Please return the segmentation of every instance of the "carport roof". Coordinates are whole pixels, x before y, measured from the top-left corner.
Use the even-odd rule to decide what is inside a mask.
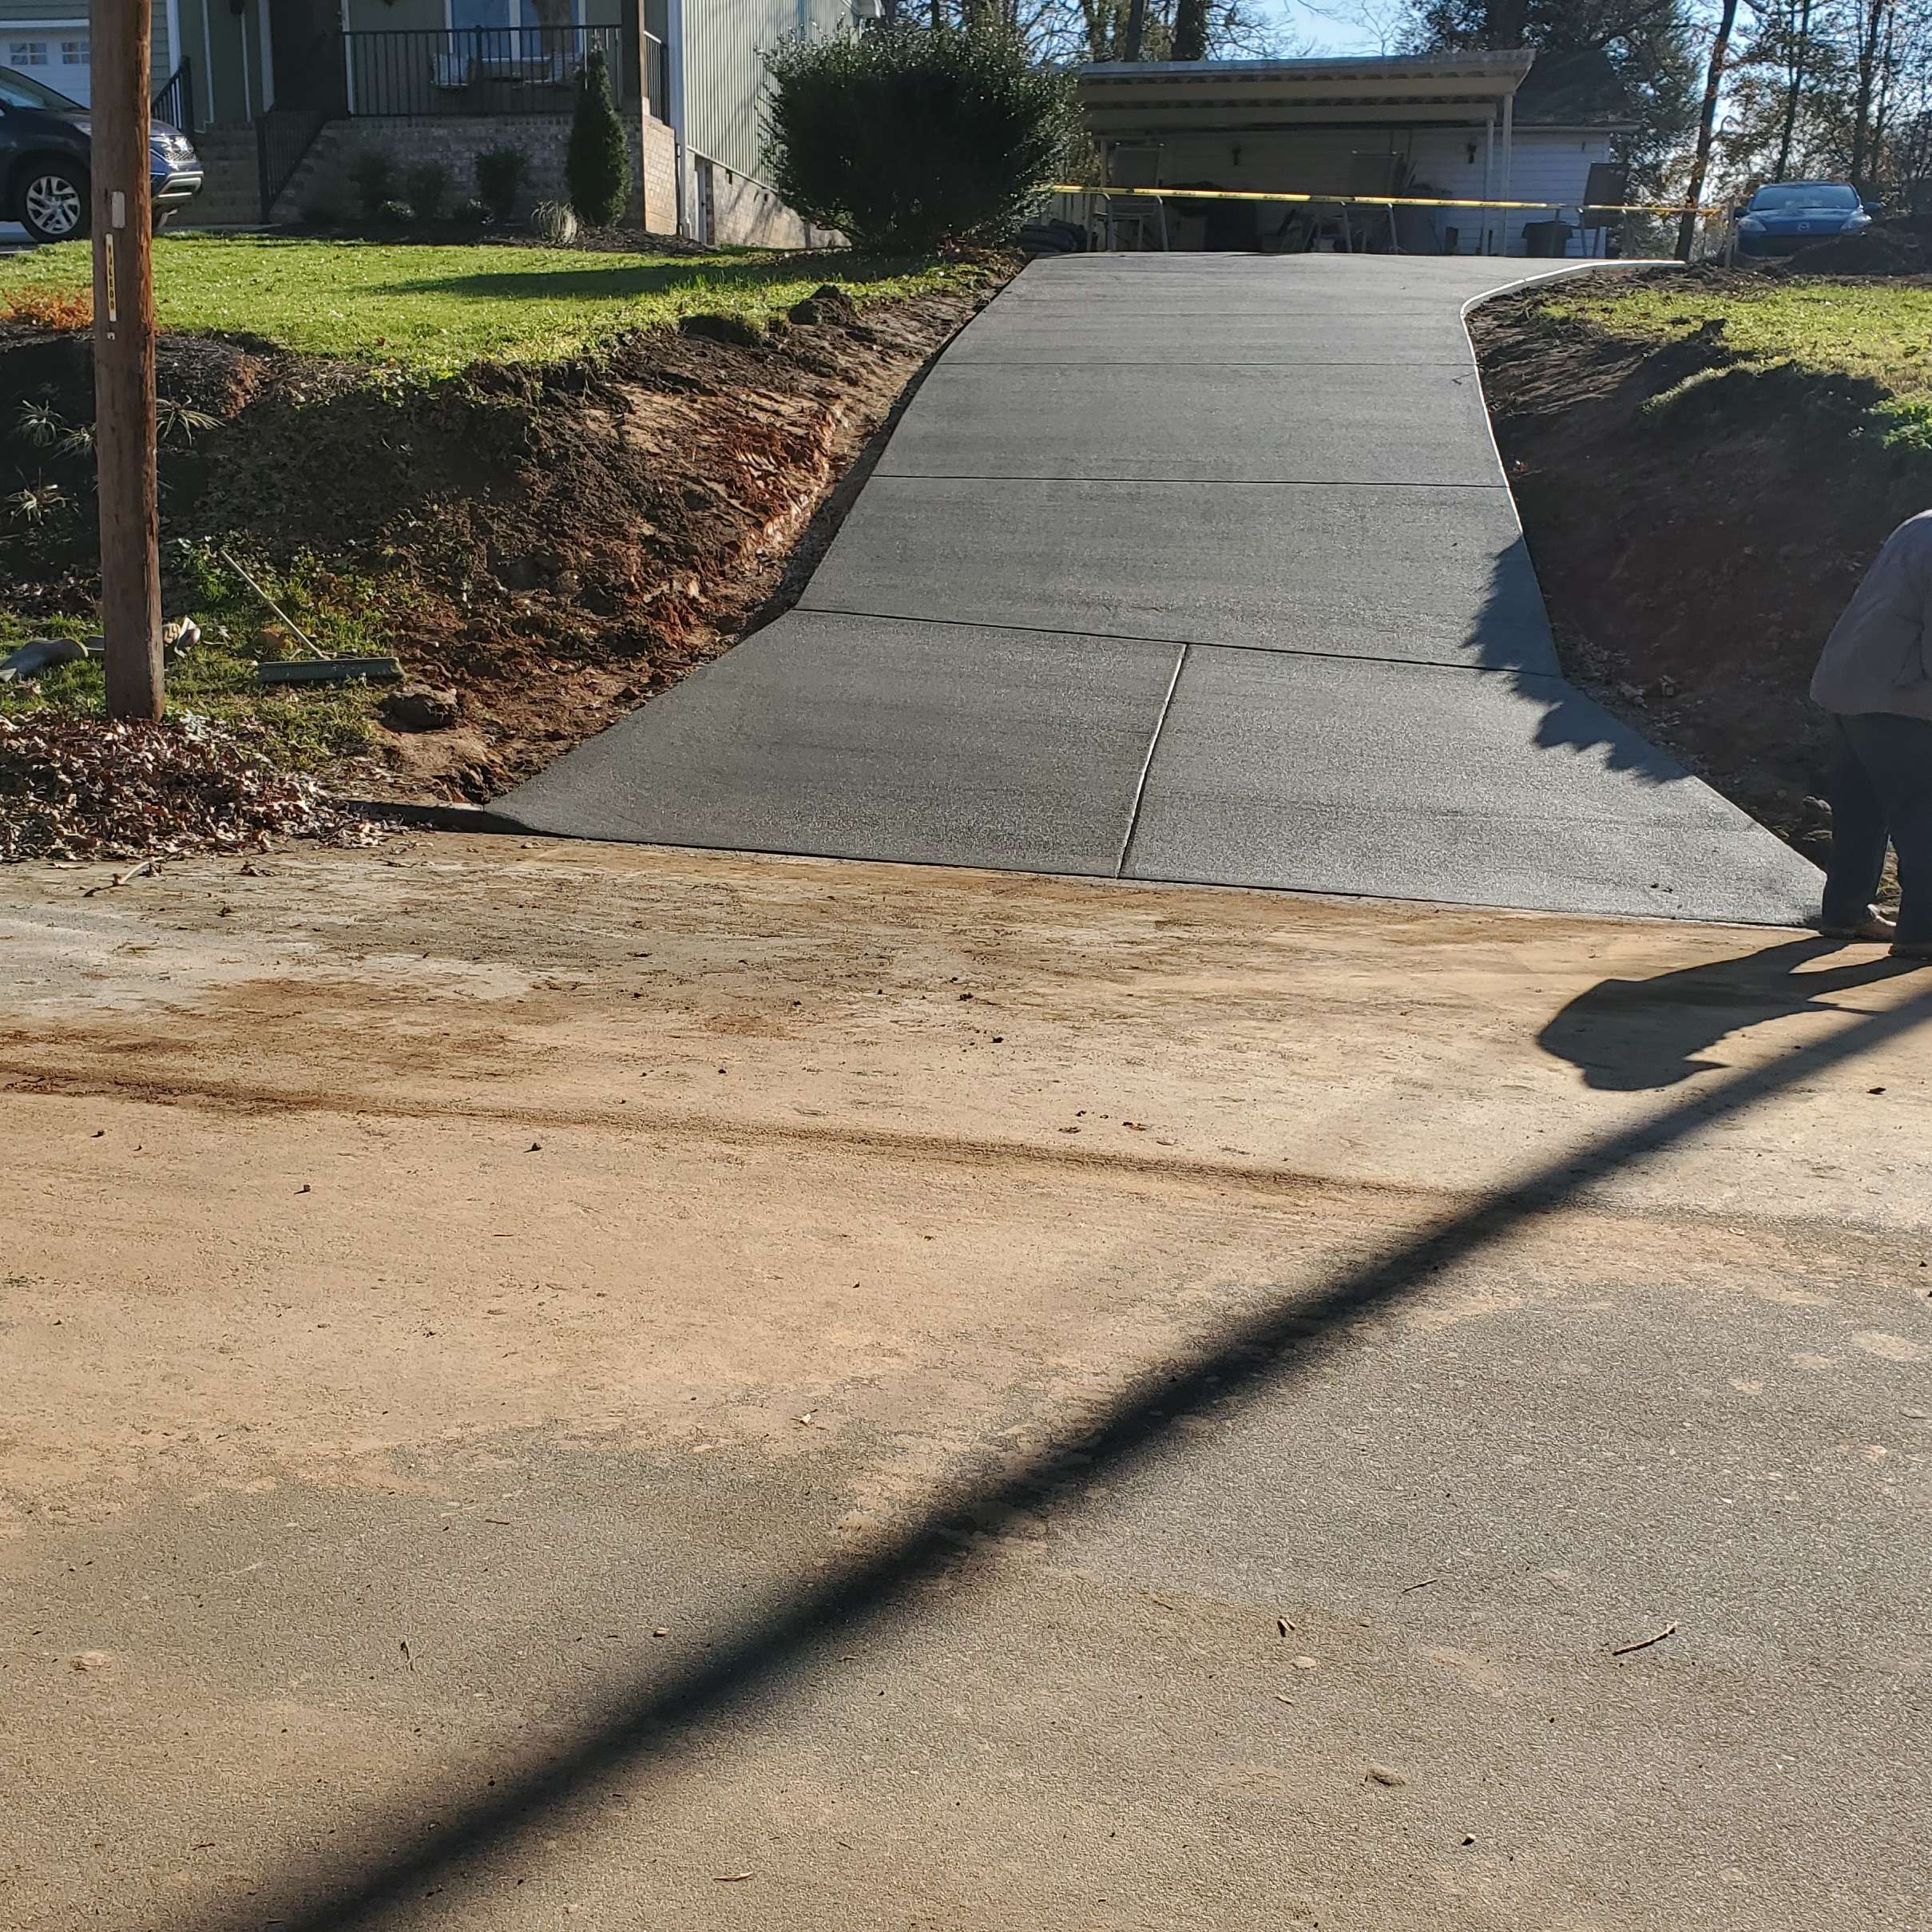
[[[1526,77],[1537,57],[1532,50],[1397,57],[1186,62],[1091,63],[1076,70],[1087,124],[1097,136],[1142,134],[1161,130],[1248,129],[1323,123],[1489,121]]]

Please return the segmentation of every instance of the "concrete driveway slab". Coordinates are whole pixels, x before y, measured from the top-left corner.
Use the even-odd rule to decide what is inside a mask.
[[[861,495],[801,601],[806,608],[914,618],[942,612],[967,622],[1283,650],[1556,671],[1557,663],[1538,586],[1506,490],[1459,488],[1405,490],[1395,515],[1381,488],[1125,482],[1004,482],[879,476]]]
[[[1502,486],[1476,370],[1389,367],[1360,371],[1352,379],[1180,360],[1161,372],[1104,364],[1034,367],[950,367],[942,360],[925,382],[883,452],[877,474],[887,476],[1049,477]]]
[[[1815,910],[1816,872],[1788,848],[1561,679],[1213,649],[1189,650],[1152,760],[1125,870],[1132,876],[1575,911],[1799,924]]]
[[[501,803],[506,814],[542,830],[684,843],[1279,887],[1561,910],[1787,922],[1809,916],[1818,881],[1805,862],[1563,684],[1489,426],[1461,314],[1471,298],[1540,273],[1529,263],[1410,258],[1118,256],[1036,263],[970,325],[918,390],[795,614]]]
[[[798,611],[783,618],[657,702],[570,754],[501,801],[500,811],[538,831],[669,844],[1113,875],[1120,865],[1138,785],[1180,653],[1177,646],[849,618]]]
[[[1473,359],[1467,335],[1454,305],[1430,304],[1399,312],[1381,307],[1345,312],[1306,303],[1293,311],[1273,303],[1247,312],[1188,316],[1188,363],[1225,362],[1251,367],[1299,364],[1333,366],[1399,363],[1470,367]],[[1171,369],[1176,362],[1175,318],[1166,311],[1107,303],[1103,291],[1085,300],[989,306],[964,329],[945,355],[949,369],[971,363],[1147,363]]]

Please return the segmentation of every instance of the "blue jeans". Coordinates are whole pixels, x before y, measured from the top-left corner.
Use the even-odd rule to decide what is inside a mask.
[[[1832,715],[1836,754],[1826,789],[1832,811],[1832,840],[1825,887],[1823,922],[1827,926],[1853,926],[1863,918],[1880,883],[1888,842],[1896,851],[1902,895],[1898,940],[1914,946],[1932,945],[1932,720],[1890,713]]]

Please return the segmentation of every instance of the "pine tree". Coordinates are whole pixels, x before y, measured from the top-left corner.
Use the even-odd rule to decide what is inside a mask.
[[[625,130],[613,97],[605,54],[594,48],[588,57],[578,85],[566,157],[565,176],[571,204],[581,221],[590,227],[610,227],[623,212],[629,193],[629,164]]]

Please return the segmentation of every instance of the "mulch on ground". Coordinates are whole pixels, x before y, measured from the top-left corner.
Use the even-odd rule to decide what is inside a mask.
[[[46,710],[17,718],[0,715],[0,860],[144,859],[269,849],[275,841],[300,838],[339,845],[368,845],[379,839],[379,831],[327,799],[313,780],[280,771],[236,734],[204,721],[122,723]]]

